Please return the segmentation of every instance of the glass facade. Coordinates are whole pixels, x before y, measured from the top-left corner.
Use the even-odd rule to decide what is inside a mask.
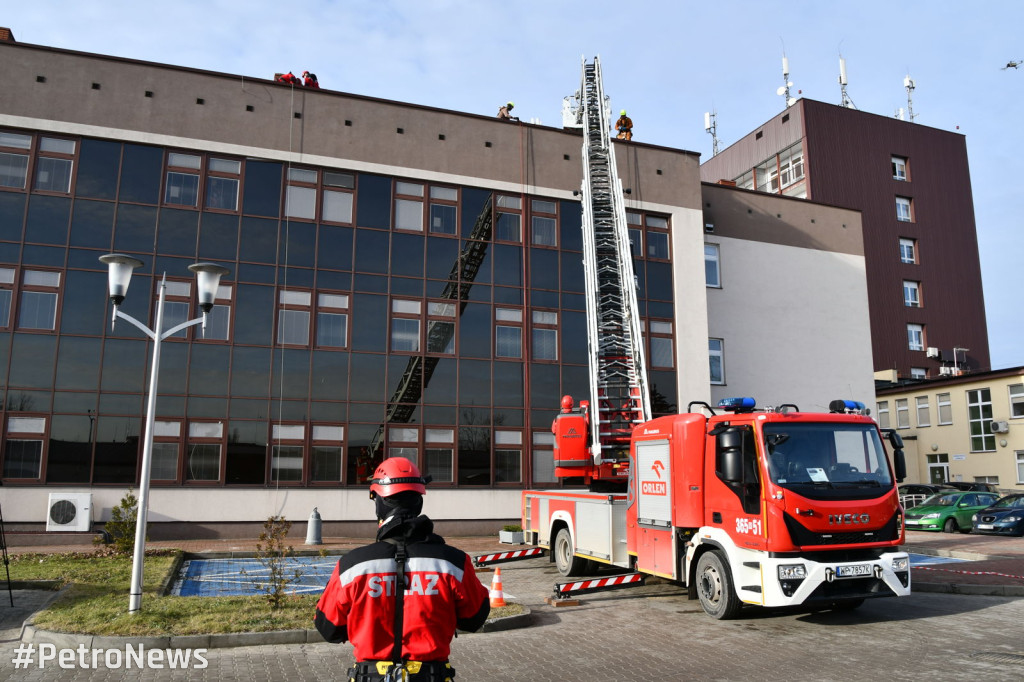
[[[378,460],[393,453],[410,457],[434,477],[434,486],[523,487],[553,483],[548,432],[562,395],[587,396],[588,379],[580,204],[574,201],[315,167],[115,141],[53,136],[35,131],[0,129],[0,394],[2,398],[2,471],[5,484],[133,484],[137,481],[152,342],[124,321],[111,332],[103,253],[120,252],[141,259],[122,310],[153,327],[159,277],[168,276],[166,326],[199,315],[191,263],[206,260],[228,267],[205,336],[194,326],[163,343],[152,483],[157,486],[365,486]],[[647,248],[634,250],[640,311],[646,327],[656,414],[672,413],[678,404],[672,356],[672,281],[666,217],[632,211],[630,228]]]

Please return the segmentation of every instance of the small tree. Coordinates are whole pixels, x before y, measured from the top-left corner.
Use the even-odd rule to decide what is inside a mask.
[[[292,524],[282,516],[273,515],[264,522],[264,530],[258,537],[256,545],[256,558],[267,571],[267,581],[253,580],[254,587],[265,593],[267,601],[273,609],[279,608],[283,603],[288,585],[298,581],[301,576],[297,569],[289,571],[287,567],[287,558],[294,556],[294,548],[285,543]]]
[[[106,536],[94,538],[96,544],[108,542],[112,545],[115,552],[119,554],[133,554],[137,524],[138,500],[130,488],[119,503],[111,509],[111,517],[104,527]]]

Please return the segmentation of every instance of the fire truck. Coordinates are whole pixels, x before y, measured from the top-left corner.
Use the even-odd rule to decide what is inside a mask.
[[[599,59],[583,60],[581,89],[563,106],[564,123],[582,128],[584,141],[582,199],[591,400],[562,399],[562,410],[553,423],[555,476],[582,482],[587,489],[524,490],[521,515],[527,543],[548,550],[562,576],[583,576],[604,565],[628,571],[556,583],[557,597],[641,584],[652,575],[682,584],[710,616],[721,619],[736,617],[744,604],[767,606],[818,604],[833,608],[856,608],[867,598],[910,594],[910,557],[899,549],[904,540],[903,516],[895,483],[906,475],[901,439],[892,431],[886,439],[861,403],[833,400],[828,413],[803,412],[793,404],[758,410],[752,397],[728,400],[716,407],[693,401],[683,413],[652,419],[622,192],[610,146],[608,103],[603,91]],[[886,454],[885,440],[893,450],[892,462]]]

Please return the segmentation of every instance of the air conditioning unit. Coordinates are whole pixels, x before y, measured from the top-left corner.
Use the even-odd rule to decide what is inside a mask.
[[[926,357],[931,358],[940,358],[940,350],[936,347],[928,347],[926,350]]]
[[[991,421],[990,424],[990,431],[993,433],[1009,433],[1009,425],[1007,421]]]
[[[46,531],[87,532],[91,530],[91,493],[49,493]]]

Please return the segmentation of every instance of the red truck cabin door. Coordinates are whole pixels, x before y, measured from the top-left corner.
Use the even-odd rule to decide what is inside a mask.
[[[706,512],[705,523],[710,526],[720,528],[728,533],[737,546],[758,550],[765,550],[767,537],[763,503],[763,475],[759,460],[754,425],[737,425],[728,429],[739,433],[742,452],[742,480],[732,482],[724,480],[721,464],[722,456],[721,435],[707,440],[706,467]]]
[[[669,439],[640,441],[635,443],[636,460],[637,512],[636,545],[638,570],[675,579],[677,570],[673,540],[672,519],[673,490]]]

